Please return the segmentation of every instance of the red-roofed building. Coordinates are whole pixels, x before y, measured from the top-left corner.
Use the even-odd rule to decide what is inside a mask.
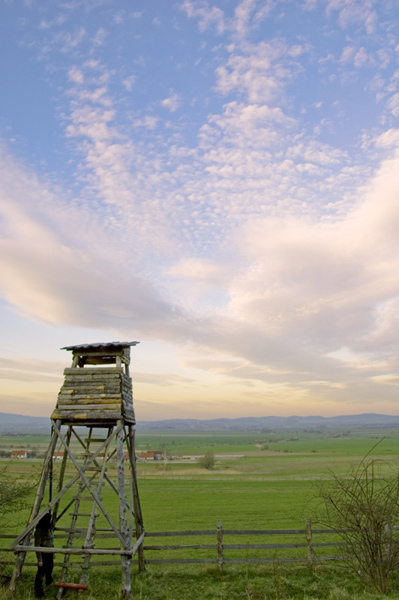
[[[162,456],[162,451],[143,451],[139,453],[139,455],[141,459],[152,460],[160,460]]]
[[[62,459],[64,456],[64,452],[62,451],[55,451],[53,454],[53,459]]]
[[[27,459],[27,451],[25,450],[11,450],[11,458]]]

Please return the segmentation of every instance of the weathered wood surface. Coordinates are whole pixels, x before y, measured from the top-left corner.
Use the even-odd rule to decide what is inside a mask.
[[[105,566],[120,566],[120,560],[98,561],[97,560],[92,564],[96,567]],[[70,561],[71,568],[80,568],[82,562],[74,561]],[[29,567],[37,567],[37,560],[34,562],[25,561],[24,566]],[[3,561],[2,559],[1,565],[7,566],[14,565],[15,560],[13,561]],[[60,562],[54,561],[54,567],[62,567],[62,563]]]
[[[113,385],[99,384],[97,383],[93,384],[89,383],[83,385],[80,381],[80,384],[72,385],[69,381],[67,387],[62,387],[58,396],[76,396],[90,394],[100,395],[103,394],[124,394],[128,396],[132,396],[132,390],[116,381],[111,384]]]
[[[306,558],[260,558],[246,558],[224,559],[224,564],[251,564],[266,563],[271,564],[282,563],[307,562]],[[145,558],[145,564],[215,564],[216,558],[194,559],[149,559]],[[327,557],[322,560],[342,560],[348,557]]]
[[[59,420],[52,426],[52,435],[43,466],[38,488],[29,519],[28,525],[22,533],[14,541],[12,546],[14,546],[22,541],[29,544],[32,531],[37,523],[49,510],[45,510],[40,513],[40,509],[49,475],[52,464],[52,458],[57,442],[57,425],[61,425]],[[15,594],[17,582],[21,574],[25,558],[25,552],[19,552],[17,556],[10,584],[10,592]],[[55,507],[57,500],[57,496],[53,504]]]
[[[13,548],[17,546],[26,536],[26,535],[32,531],[40,519],[56,505],[60,499],[81,477],[81,469],[79,468],[77,473],[68,481],[58,493],[56,497],[41,511],[37,515],[36,517],[32,519],[24,530],[14,541],[12,545]],[[103,452],[107,442],[109,442],[113,439],[120,429],[118,425],[112,432],[106,442],[105,442],[95,451],[93,455],[88,458],[88,465],[95,461],[99,454]],[[52,457],[51,445],[47,454]],[[87,466],[83,466],[83,470],[87,470]],[[68,449],[68,454],[70,454],[69,447]],[[76,432],[74,432],[75,436]]]
[[[145,532],[145,538],[156,537],[164,537],[205,536],[216,536],[217,532],[217,529],[213,530],[200,530],[164,532]],[[261,531],[257,530],[255,535],[259,535],[261,533],[265,535],[271,535],[275,534],[280,535],[290,535],[294,532],[305,534],[307,530],[265,530]],[[223,530],[223,535],[228,535],[233,531],[234,535],[254,535],[254,530]],[[343,542],[314,542],[313,546],[332,546],[346,544]],[[312,530],[314,534],[333,534],[340,533],[340,530]],[[73,532],[85,533],[88,529],[84,527],[74,527]],[[65,532],[67,533],[72,529],[67,527],[56,527],[56,532]],[[1,534],[0,539],[14,539],[16,535],[10,534]],[[111,532],[112,528],[96,528],[96,532]],[[86,471],[88,471],[90,467],[82,468]],[[61,533],[58,537],[62,537]],[[244,547],[248,547],[246,543]]]
[[[72,375],[72,376],[81,374],[85,376],[92,375],[96,375],[100,373],[105,376],[110,375],[119,374],[124,375],[124,371],[123,367],[97,368],[86,368],[88,367],[80,368],[76,368],[70,367],[64,369],[64,375]]]
[[[240,549],[244,550],[251,549],[274,549],[297,548],[306,548],[308,544],[304,543],[292,544],[223,544],[224,550]],[[152,551],[173,550],[193,550],[197,549],[206,550],[215,550],[215,544],[193,544],[191,545],[145,545],[144,550]],[[325,542],[321,543],[314,543],[313,547],[340,547],[348,545],[346,542]],[[96,534],[96,539],[115,539],[115,535],[111,534]],[[16,552],[22,547],[18,546],[15,548],[0,548],[0,551],[6,551]],[[79,533],[74,535],[77,538],[82,538],[86,537],[84,533]],[[67,535],[56,535],[55,539],[65,538]],[[1,538],[10,538],[14,536],[1,536]],[[145,533],[146,538],[152,534]]]
[[[306,532],[307,554],[307,559],[308,569],[312,569],[314,561],[313,542],[312,522],[310,518],[306,518]]]
[[[145,558],[145,564],[202,564],[215,564],[215,559],[208,558],[200,559],[149,559]]]
[[[116,359],[118,358],[126,364],[130,364],[130,347],[115,347],[109,348],[98,348],[92,347],[76,349],[73,350],[73,357],[78,359],[82,358],[86,360],[88,364],[100,364],[115,363]]]
[[[75,583],[61,582],[54,582],[54,586],[60,588],[72,589],[81,590],[87,590],[87,585],[79,584]]]
[[[76,386],[72,389],[73,388],[66,388],[61,390],[58,396],[59,399],[64,397],[68,399],[71,397],[84,397],[90,395],[101,397],[101,396],[105,397],[108,395],[123,395],[130,398],[132,397],[131,390],[130,391],[122,387],[118,384],[113,386],[102,386],[101,388],[98,386]]]
[[[313,533],[317,532],[323,534],[336,534],[336,531],[328,530],[312,530],[311,521],[307,520],[306,529],[284,530],[223,530],[222,523],[218,522],[216,530],[210,530],[178,532],[150,532],[145,535],[149,537],[168,537],[216,535],[216,544],[181,544],[145,545],[144,550],[151,552],[177,551],[182,552],[196,550],[216,550],[216,555],[208,558],[145,558],[145,564],[181,564],[190,563],[217,564],[221,571],[225,564],[234,564],[259,563],[272,564],[278,562],[298,562],[307,563],[308,567],[312,569],[315,559],[313,548],[338,547],[347,546],[345,542],[332,541],[328,542],[313,542]],[[274,535],[298,535],[302,537],[300,541],[279,544],[275,543],[225,543],[225,535],[267,536]],[[294,549],[307,549],[303,556],[295,557],[248,557],[247,550],[287,550]],[[245,552],[245,556],[236,558],[225,558],[225,551],[240,550]],[[339,560],[345,557],[339,556],[320,556],[318,561]],[[309,546],[310,542],[312,555],[309,561]]]
[[[173,537],[188,536],[216,535],[216,529],[214,530],[185,531],[165,532],[146,532],[146,537]]]
[[[248,544],[223,544],[223,549],[226,550],[268,549],[302,548],[306,548],[308,544],[304,543],[278,544]],[[144,550],[152,551],[169,550],[183,550],[206,549],[215,549],[215,544],[194,544],[192,545],[148,545],[144,546]],[[343,546],[348,544],[344,542],[326,542],[324,543],[315,543],[313,547],[320,547]]]
[[[82,378],[72,381],[67,379],[63,386],[62,385],[62,390],[68,390],[68,388],[73,390],[79,388],[91,388],[102,387],[105,389],[111,388],[117,386],[119,390],[121,386],[125,389],[131,391],[132,388],[122,381],[120,375],[119,376],[111,379],[108,375],[105,379],[99,377],[95,379],[92,376],[90,379],[84,380]]]
[[[130,461],[130,500],[133,505],[131,511],[131,529],[133,532],[133,526],[132,519],[134,515],[135,525],[135,532],[137,540],[136,545],[140,539],[142,541],[138,546],[138,559],[139,571],[145,571],[145,565],[143,545],[144,533],[144,526],[140,500],[138,492],[136,463],[135,456],[135,428],[128,424],[126,438]]]
[[[339,547],[347,546],[345,542],[332,541],[328,542],[314,542],[313,533],[334,535],[341,532],[334,530],[326,530],[322,529],[312,530],[309,519],[306,524],[306,529],[284,530],[223,530],[221,522],[219,522],[216,530],[160,532],[152,532],[146,533],[146,537],[166,537],[164,538],[191,536],[216,536],[215,542],[211,544],[181,544],[145,545],[144,550],[149,552],[178,551],[183,552],[197,550],[213,550],[213,556],[206,558],[149,558],[143,559],[145,564],[216,564],[220,568],[227,564],[254,564],[261,563],[265,564],[286,563],[306,563],[310,569],[317,559],[318,562],[346,559],[344,555],[315,557],[312,548]],[[272,543],[256,543],[226,544],[224,537],[229,532],[234,532],[229,535],[265,535],[300,535],[303,540],[293,543],[276,544]],[[248,557],[247,550],[271,550],[278,549],[288,550],[294,548],[305,549],[303,556],[291,557]],[[224,555],[228,550],[243,550],[243,557],[229,558]],[[309,564],[309,539],[311,539],[312,549],[312,559]],[[144,535],[136,542],[133,551],[137,550],[142,542]],[[111,565],[113,561],[104,561],[104,567],[107,563]],[[108,537],[108,531],[102,535]]]
[[[97,507],[95,503],[93,503],[90,519],[85,537],[84,548],[94,547],[94,541],[96,534],[96,520],[99,513],[97,511]],[[110,444],[108,444],[105,449],[104,454],[104,460],[102,465],[102,469],[97,480],[96,491],[99,499],[102,500],[100,496],[106,469],[106,465],[110,455]],[[83,560],[80,584],[86,586],[89,577],[90,555],[85,555]],[[87,443],[87,453],[90,453],[91,436]],[[117,439],[121,433],[120,431],[117,435]]]
[[[173,550],[195,550],[199,549],[206,550],[215,550],[215,544],[191,544],[189,545],[145,545],[144,550],[152,551]],[[226,548],[228,546],[223,546]]]
[[[122,428],[116,437],[117,451],[117,464],[118,480],[119,502],[119,528],[121,536],[121,548],[128,549],[131,545],[132,539],[131,532],[128,528],[127,517],[127,502],[125,484],[125,471],[124,450],[123,446],[125,437],[125,432]],[[121,586],[122,598],[128,600],[131,596],[131,590],[130,561],[126,556],[122,555],[121,560],[122,582]]]
[[[90,423],[101,422],[111,423],[123,417],[131,424],[135,424],[135,416],[133,408],[132,385],[130,377],[124,373],[123,367],[116,366],[111,368],[82,368],[72,367],[64,370],[65,380],[59,393],[56,407],[52,415],[53,420],[60,419],[64,422],[86,422]]]
[[[121,390],[117,386],[110,389],[105,389],[103,386],[101,389],[87,388],[86,387],[81,389],[75,388],[75,390],[62,391],[58,397],[58,401],[70,401],[76,402],[81,399],[84,399],[88,397],[94,397],[100,399],[109,397],[110,398],[115,398],[120,399],[122,394]]]
[[[123,545],[123,538],[114,524],[112,519],[108,513],[100,499],[98,494],[94,491],[84,473],[84,472],[76,460],[70,449],[66,443],[65,439],[60,430],[58,424],[54,424],[54,428],[63,445],[65,450],[68,454],[70,459],[73,463],[79,475],[87,490],[92,495],[93,499],[107,520],[114,532]],[[122,427],[122,424],[121,421],[113,432],[117,437]],[[112,438],[112,433],[108,438],[108,445]]]
[[[81,412],[57,409],[53,412],[52,419],[59,419],[65,422],[78,422],[82,424],[90,423],[105,422],[103,423],[116,422],[121,416],[121,411],[105,411],[97,410]]]
[[[98,410],[99,408],[103,411],[113,410],[114,411],[118,410],[118,407],[122,406],[121,402],[112,402],[114,403],[106,402],[102,402],[100,406],[97,402],[92,404],[93,400],[90,398],[90,403],[84,404],[85,403],[70,404],[60,405],[60,410],[67,411],[71,411],[76,410],[74,411],[81,412],[91,410]]]
[[[55,547],[51,548],[47,547],[27,546],[21,546],[16,547],[14,551],[17,552],[21,552],[25,553],[30,552],[39,552],[51,554],[61,554],[80,555],[84,554],[97,555],[112,555],[133,556],[133,549],[111,549],[89,548],[57,548]]]
[[[145,535],[145,534],[144,530],[142,533],[136,541],[132,549],[133,553],[136,553],[137,551],[140,547],[143,547],[143,543]]]
[[[75,530],[81,503],[84,489],[84,485],[82,481],[79,482],[78,492],[74,497],[72,503],[74,503],[74,510],[70,529],[67,535],[67,548],[71,548],[73,544],[76,535]],[[83,443],[74,429],[73,432],[85,450],[85,465],[89,465],[89,450],[93,433],[93,428],[90,428],[86,441]],[[65,554],[60,577],[61,582],[67,582],[69,572],[71,564],[70,554]],[[59,588],[57,595],[57,600],[62,600],[64,593],[64,588]],[[108,446],[105,444],[104,454]],[[86,538],[87,531],[87,527],[84,536]],[[66,452],[63,456],[69,456]],[[65,508],[64,513],[67,512]],[[105,443],[108,440],[104,440]]]
[[[88,382],[76,382],[76,384],[70,383],[72,382],[67,382],[67,385],[62,387],[60,393],[62,395],[67,395],[69,394],[74,395],[83,394],[85,390],[90,391],[94,393],[119,393],[121,390],[126,393],[133,391],[129,387],[116,380],[110,383]]]
[[[217,558],[217,562],[220,572],[223,572],[224,556],[223,530],[222,522],[218,521],[217,525],[216,546]]]
[[[100,423],[109,424],[113,424],[121,418],[121,411],[109,410],[76,411],[77,412],[65,410],[57,409],[53,412],[52,419],[60,419],[63,423],[90,424],[96,424]],[[134,413],[131,411],[123,411],[125,419],[128,423],[134,424],[135,420]]]

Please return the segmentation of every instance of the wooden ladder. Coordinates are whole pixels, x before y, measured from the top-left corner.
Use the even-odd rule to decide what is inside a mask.
[[[88,491],[84,483],[80,482],[74,499],[71,523],[66,544],[67,548],[72,548],[75,537],[75,534],[81,534],[86,532],[83,548],[94,548],[96,529],[96,522],[98,515],[97,504],[94,500],[91,495],[85,497],[83,494]],[[92,444],[100,442],[103,443],[107,438],[93,438],[93,427],[89,429],[88,437],[83,441],[79,439],[84,449],[84,465],[85,473],[93,471],[93,473],[89,479],[90,484],[95,490],[97,495],[100,496],[106,470],[107,463],[114,453],[110,452],[110,444],[107,444],[104,450],[104,456],[102,465],[99,464],[97,460],[93,460],[93,466],[89,466],[90,460],[94,453],[91,448]],[[73,589],[82,590],[87,589],[91,556],[90,554],[83,554],[83,561],[81,566],[82,572],[79,584],[69,582],[68,580],[71,563],[70,562],[70,554],[65,554],[61,574],[60,581],[55,584],[58,588],[57,599],[61,600],[66,589]],[[78,527],[78,518],[89,518],[88,527]],[[91,508],[90,512],[82,512],[82,503],[91,502]],[[110,434],[113,428],[108,428],[108,438]],[[65,509],[60,516],[65,514]]]

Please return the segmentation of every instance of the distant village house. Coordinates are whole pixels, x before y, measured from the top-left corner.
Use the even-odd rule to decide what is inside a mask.
[[[161,460],[162,458],[162,451],[158,450],[159,451],[142,451],[138,453],[138,458],[146,460]]]
[[[27,451],[25,450],[11,450],[11,458],[26,459],[27,457]]]
[[[53,459],[57,459],[61,460],[64,456],[64,452],[62,451],[55,451],[53,454]]]

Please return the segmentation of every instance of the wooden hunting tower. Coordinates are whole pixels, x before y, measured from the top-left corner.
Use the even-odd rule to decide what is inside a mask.
[[[114,342],[106,344],[97,344],[73,346],[62,348],[73,352],[72,367],[64,370],[65,381],[60,391],[56,407],[51,417],[54,422],[59,419],[64,423],[103,425],[114,424],[120,419],[124,419],[125,423],[135,424],[132,393],[132,382],[129,375],[130,353],[130,348],[138,342]]]
[[[130,348],[139,342],[111,342],[113,343],[76,345],[62,348],[73,352],[72,366],[64,371],[65,378],[52,417],[52,434],[35,500],[27,526],[12,544],[17,556],[10,588],[14,592],[24,563],[26,552],[39,550],[64,556],[57,598],[61,598],[66,588],[83,589],[87,587],[90,564],[105,565],[97,560],[103,555],[119,556],[122,572],[122,598],[131,598],[130,568],[131,560],[137,553],[139,569],[144,570],[143,540],[144,530],[138,491],[135,457],[135,421],[131,379],[129,375]],[[30,538],[35,527],[42,517],[51,511],[56,540],[54,548],[37,548],[30,545]],[[66,545],[57,544],[57,538],[66,538]],[[117,542],[118,547],[108,548],[112,539]],[[70,581],[76,580],[75,567],[79,567],[79,581]],[[56,469],[55,458],[61,458],[60,466]],[[125,488],[128,488],[130,497],[128,502]],[[48,502],[43,501],[48,488]],[[72,561],[74,557],[80,557],[80,562]],[[67,472],[72,477],[65,482]],[[101,547],[107,537],[106,547]]]

